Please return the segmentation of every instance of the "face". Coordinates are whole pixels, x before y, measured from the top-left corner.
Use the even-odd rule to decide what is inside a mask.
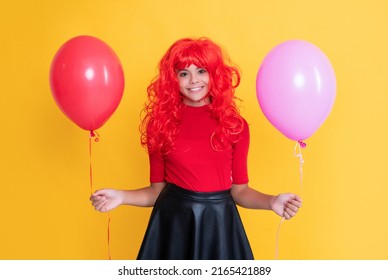
[[[209,90],[208,88],[209,78],[209,73],[203,68],[199,68],[193,64],[188,67],[183,69],[178,69],[177,76],[180,89],[183,99],[183,103],[192,106],[197,107],[205,105],[209,103],[209,98],[208,94]]]

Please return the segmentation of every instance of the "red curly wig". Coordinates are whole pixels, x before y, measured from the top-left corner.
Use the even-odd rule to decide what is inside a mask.
[[[235,88],[240,84],[240,75],[238,69],[230,64],[229,60],[220,47],[209,39],[204,37],[197,39],[185,38],[177,41],[170,47],[159,63],[159,74],[155,77],[147,88],[148,100],[143,110],[143,118],[140,127],[142,145],[146,147],[149,153],[158,151],[164,154],[169,153],[174,147],[174,141],[179,129],[180,117],[182,105],[181,96],[177,76],[177,70],[188,67],[192,64],[207,70],[210,76],[209,85],[210,106],[213,116],[219,124],[217,129],[210,140],[213,148],[216,150],[223,150],[229,148],[233,142],[238,141],[238,135],[243,129],[244,123],[235,102]]]

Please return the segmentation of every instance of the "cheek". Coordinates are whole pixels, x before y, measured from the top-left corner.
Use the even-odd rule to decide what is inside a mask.
[[[178,87],[178,91],[181,93],[184,93],[186,87],[183,85],[179,85]]]
[[[183,87],[179,85],[176,87],[176,92],[178,92],[180,94],[184,92],[185,87]]]
[[[213,84],[210,79],[207,81],[208,90],[210,91],[210,89],[211,89]]]
[[[212,84],[211,80],[210,75],[206,75],[208,76],[204,77],[203,81],[209,86]]]
[[[179,87],[184,87],[187,83],[187,79],[183,78],[185,77],[179,77],[181,78],[177,78],[177,83]]]
[[[175,82],[176,88],[183,88],[185,85],[184,81],[181,79],[177,79],[176,84]]]

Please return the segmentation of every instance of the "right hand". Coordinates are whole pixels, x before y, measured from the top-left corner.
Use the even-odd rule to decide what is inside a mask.
[[[276,196],[275,196],[271,202],[271,208],[274,212],[280,216],[286,218],[284,219],[288,220],[295,216],[302,205],[302,201],[300,197],[298,195],[290,193],[284,193]]]
[[[122,193],[120,190],[112,189],[100,189],[95,192],[95,193],[91,195],[90,199],[92,202],[93,207],[94,206],[95,210],[102,212],[107,212],[117,207],[122,204]]]

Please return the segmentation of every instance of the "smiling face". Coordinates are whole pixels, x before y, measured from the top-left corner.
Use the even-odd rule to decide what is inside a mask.
[[[203,68],[198,67],[195,65],[191,64],[188,68],[178,69],[177,73],[177,77],[180,89],[181,94],[183,98],[183,103],[190,106],[197,107],[205,105],[209,103],[209,95],[208,97],[209,90],[208,86],[209,82],[209,73]]]

